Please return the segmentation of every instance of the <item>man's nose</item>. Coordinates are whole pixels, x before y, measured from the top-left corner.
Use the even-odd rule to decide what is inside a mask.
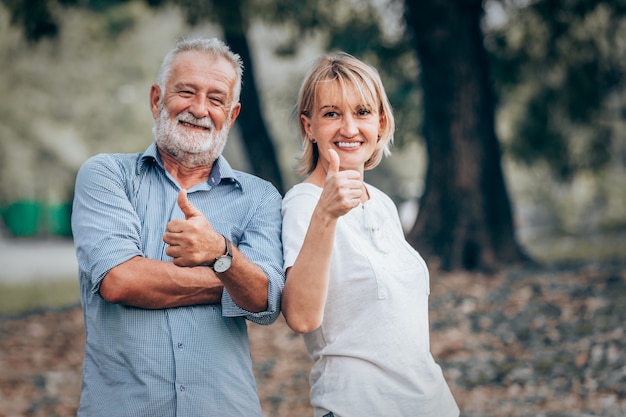
[[[197,118],[203,118],[209,116],[208,100],[205,96],[201,95],[196,95],[192,100],[188,110]]]

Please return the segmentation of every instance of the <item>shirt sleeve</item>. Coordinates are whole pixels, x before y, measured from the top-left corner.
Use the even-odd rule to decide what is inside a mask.
[[[285,271],[294,264],[303,244],[304,239],[308,229],[313,212],[317,204],[321,190],[311,189],[311,190],[300,187],[294,189],[286,195],[282,205],[283,225],[282,233],[284,262],[283,269]]]
[[[81,276],[87,275],[91,281],[91,292],[97,292],[101,281],[110,269],[134,257],[142,254],[140,243],[140,222],[127,195],[123,170],[112,155],[102,155],[92,157],[84,163],[77,175],[72,214],[72,228]]]
[[[283,257],[281,239],[282,218],[281,213],[281,195],[270,183],[263,181],[264,186],[248,187],[253,195],[250,199],[249,203],[257,202],[251,217],[245,225],[237,242],[237,248],[252,262],[258,265],[265,273],[268,279],[268,308],[263,312],[251,313],[236,305],[227,291],[223,291],[222,302],[222,314],[227,317],[244,316],[249,320],[259,324],[265,325],[273,323],[278,317],[280,313],[281,298],[285,280],[282,265]]]

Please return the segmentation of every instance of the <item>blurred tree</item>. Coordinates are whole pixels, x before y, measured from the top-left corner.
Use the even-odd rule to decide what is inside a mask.
[[[180,0],[144,0],[151,7],[160,7],[169,4],[180,6],[187,16],[188,22],[193,25],[203,22],[215,22],[224,28],[224,40],[228,43],[232,50],[241,56],[245,67],[241,98],[243,108],[236,122],[242,133],[242,139],[253,173],[273,183],[282,194],[284,187],[282,176],[272,141],[262,115],[254,73],[254,66],[247,39],[248,20],[245,13],[248,0],[210,1]],[[24,28],[25,37],[31,42],[37,42],[45,37],[56,37],[59,31],[59,23],[54,14],[64,7],[79,7],[99,12],[132,0],[49,0],[32,2],[28,0],[2,0],[11,12],[11,22]]]
[[[444,269],[493,269],[502,264],[521,261],[526,258],[515,239],[510,202],[505,185],[501,165],[501,152],[495,132],[495,104],[487,58],[480,25],[483,13],[482,0],[432,0],[420,2],[406,1],[406,20],[414,35],[415,47],[420,61],[425,114],[424,133],[429,161],[425,191],[420,206],[420,213],[408,237],[428,255],[439,257]]]

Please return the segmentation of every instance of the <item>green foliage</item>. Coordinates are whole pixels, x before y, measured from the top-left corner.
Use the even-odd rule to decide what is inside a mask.
[[[136,23],[137,19],[134,15],[128,12],[127,8],[113,8],[104,13],[102,25],[105,35],[109,38],[116,39],[122,34],[132,30]]]
[[[62,16],[67,7],[79,7],[96,12],[103,12],[121,4],[128,2],[130,0],[17,0],[2,0],[7,9],[11,12],[11,24],[19,28],[23,29],[25,37],[29,42],[35,43],[45,38],[53,38],[59,35]]]
[[[3,0],[4,5],[11,11],[11,24],[15,26],[23,28],[26,38],[30,41],[35,42],[40,40],[45,37],[57,36],[59,29],[58,22],[51,12],[48,1],[10,0]]]
[[[543,160],[549,164],[555,177],[561,180],[569,180],[580,171],[601,171],[611,160],[611,143],[621,137],[614,120],[625,110],[624,100],[620,100],[619,109],[612,108],[616,95],[623,95],[624,85],[622,78],[626,70],[623,41],[626,10],[624,1],[602,1],[572,0],[568,1],[539,0],[519,9],[506,2],[509,17],[506,25],[486,31],[486,44],[491,53],[494,79],[502,105],[506,107],[509,103],[523,101],[525,105],[514,115],[512,134],[507,140],[506,150],[515,158],[528,164]]]

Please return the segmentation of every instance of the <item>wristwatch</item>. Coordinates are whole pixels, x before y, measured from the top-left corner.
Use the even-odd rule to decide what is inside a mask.
[[[231,241],[224,236],[225,241],[226,245],[226,253],[223,255],[215,259],[215,261],[212,266],[213,270],[217,273],[222,273],[227,271],[231,266],[233,257],[231,249]]]

